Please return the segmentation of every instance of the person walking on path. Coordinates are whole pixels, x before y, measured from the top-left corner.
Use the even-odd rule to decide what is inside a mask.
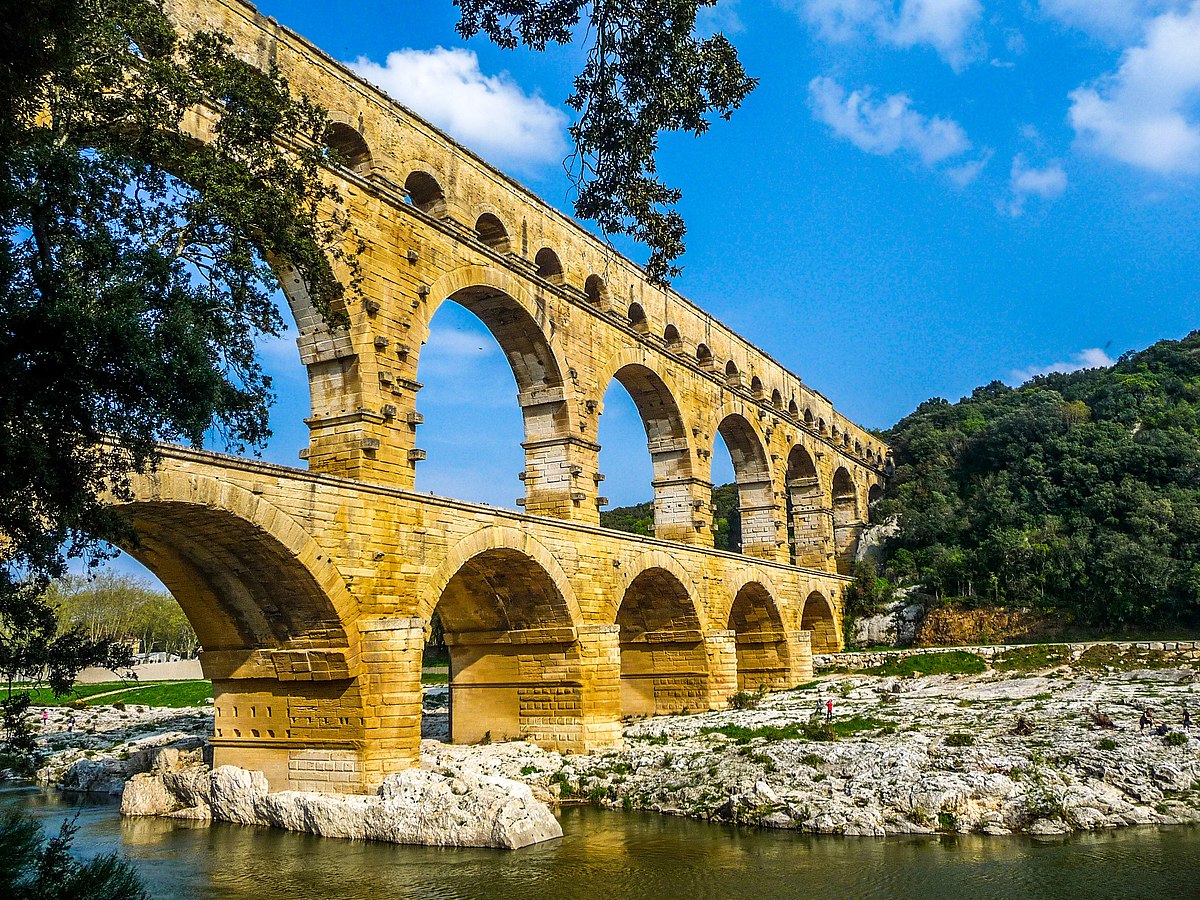
[[[44,709],[43,708],[42,716],[43,732],[48,728],[48,710]]]
[[[1182,726],[1184,732],[1190,732],[1191,722],[1190,712],[1187,706],[1183,705]]]
[[[831,697],[826,703],[826,721],[831,722],[833,718],[833,701]]]

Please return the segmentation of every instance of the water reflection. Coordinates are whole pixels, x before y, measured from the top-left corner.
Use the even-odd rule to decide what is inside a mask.
[[[150,819],[121,820],[113,802],[65,800],[49,792],[15,786],[0,790],[0,805],[19,803],[40,818],[49,831],[78,809],[80,829],[77,848],[88,855],[116,848],[136,861],[154,897],[223,898],[370,898],[497,898],[668,898],[783,897],[848,898],[1065,898],[1200,897],[1200,829],[1128,830],[1051,841],[991,837],[842,839],[733,828],[649,814],[607,813],[590,809],[563,810],[564,838],[519,852],[405,847],[330,840],[270,830]]]

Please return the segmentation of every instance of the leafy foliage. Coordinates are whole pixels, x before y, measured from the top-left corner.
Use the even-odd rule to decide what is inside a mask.
[[[88,579],[70,577],[53,582],[45,600],[55,610],[63,629],[77,629],[92,640],[126,641],[136,637],[142,652],[161,651],[190,658],[198,648],[198,639],[177,601],[168,594],[151,588],[133,579],[111,573],[103,573]]]
[[[318,106],[292,95],[278,72],[260,72],[232,57],[225,38],[209,33],[179,41],[158,0],[36,0],[11,11],[20,21],[5,23],[4,39],[8,44],[0,69],[0,382],[0,534],[4,534],[2,589],[28,576],[62,575],[64,543],[71,553],[94,551],[96,538],[130,540],[128,530],[101,497],[127,494],[127,473],[152,464],[156,439],[200,444],[209,428],[216,428],[230,447],[258,446],[266,439],[270,384],[255,358],[255,338],[278,334],[283,326],[271,296],[277,282],[263,259],[291,268],[319,308],[335,319],[345,291],[329,260],[340,261],[353,286],[355,250],[347,221],[336,212],[337,193],[318,176],[331,153],[322,143],[329,122]],[[217,112],[201,123],[192,110],[203,101]],[[295,137],[286,148],[273,138],[279,133]],[[196,139],[193,129],[209,132],[206,143]]]
[[[864,560],[855,563],[852,570],[853,581],[844,589],[842,620],[845,642],[851,645],[854,632],[854,624],[857,620],[875,615],[887,607],[894,598],[894,586],[885,578],[879,576],[874,563]]]
[[[148,900],[149,896],[131,864],[119,858],[115,853],[99,856],[85,862],[77,861],[70,853],[72,840],[78,829],[73,821],[65,821],[56,837],[45,840],[38,822],[13,808],[0,815],[0,895],[13,900]]]
[[[682,195],[658,179],[655,157],[661,132],[682,131],[700,135],[708,129],[712,114],[728,119],[758,82],[747,76],[735,49],[722,34],[700,38],[695,24],[699,10],[716,5],[714,0],[454,0],[462,12],[458,32],[468,38],[482,32],[507,50],[522,45],[541,51],[551,44],[567,44],[576,38],[585,15],[586,60],[566,103],[579,114],[570,131],[577,150],[571,166],[578,190],[574,211],[582,218],[596,221],[605,235],[626,234],[650,248],[647,272],[652,280],[664,281],[681,271],[674,261],[683,253],[686,228],[675,206]]]
[[[994,382],[954,405],[939,399],[926,402],[887,433],[896,453],[897,472],[873,513],[878,520],[896,517],[901,531],[886,546],[888,574],[898,582],[918,583],[935,596],[985,604],[1020,604],[1071,618],[1087,627],[1106,628],[1200,626],[1200,331],[1180,341],[1164,341],[1138,353],[1126,354],[1110,369],[1041,376],[1014,390]]]

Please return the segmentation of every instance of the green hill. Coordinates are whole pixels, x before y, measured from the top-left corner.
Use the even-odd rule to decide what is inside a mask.
[[[1042,376],[1015,389],[993,382],[955,404],[930,399],[885,434],[895,449],[897,470],[872,516],[878,521],[895,517],[901,530],[887,545],[885,573],[893,582],[919,584],[937,596],[987,604],[1017,604],[1063,614],[1079,624],[1105,629],[1200,625],[1200,331],[1180,341],[1167,341],[1122,357],[1112,368]]]

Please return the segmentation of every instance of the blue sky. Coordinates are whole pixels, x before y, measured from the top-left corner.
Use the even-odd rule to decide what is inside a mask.
[[[659,169],[667,182],[681,187],[689,238],[679,290],[775,356],[864,426],[886,428],[930,396],[957,398],[994,378],[1016,383],[1037,372],[1096,364],[1200,326],[1200,0],[721,0],[703,24],[727,32],[760,85],[730,122],[717,122],[703,138],[672,136],[662,142]],[[457,38],[452,0],[362,0],[346,7],[303,0],[263,0],[258,7],[358,71],[568,212],[568,181],[561,166],[570,111],[562,104],[580,60],[576,46],[537,54]],[[521,434],[514,384],[494,341],[468,313],[444,305],[422,357],[420,406],[427,418],[418,443],[429,451],[417,487],[453,496],[511,506],[520,492]],[[618,504],[649,498],[649,463],[636,413],[618,385],[609,391],[600,433],[606,493]],[[281,397],[266,458],[294,466],[305,439],[306,390],[292,336],[264,348]],[[484,460],[468,454],[465,422],[495,451]]]

